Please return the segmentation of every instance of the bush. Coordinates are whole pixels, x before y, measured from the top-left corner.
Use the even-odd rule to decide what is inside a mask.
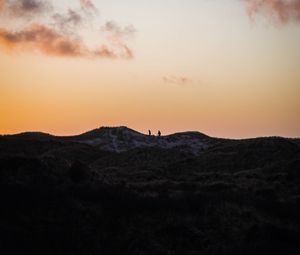
[[[88,167],[79,161],[75,161],[71,166],[68,173],[71,180],[76,183],[83,182],[89,179],[89,172],[90,174]]]

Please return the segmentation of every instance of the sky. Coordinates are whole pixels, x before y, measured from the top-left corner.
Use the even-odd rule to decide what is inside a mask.
[[[102,126],[127,126],[144,133],[161,131],[166,134],[182,131],[199,131],[212,136],[238,138],[270,136],[300,137],[300,0],[125,0],[52,0],[0,0],[0,134],[9,134],[27,131],[40,131],[58,135],[78,134]]]

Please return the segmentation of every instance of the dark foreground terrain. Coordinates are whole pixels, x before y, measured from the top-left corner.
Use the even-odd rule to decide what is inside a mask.
[[[79,136],[67,137],[56,137],[41,133],[27,133],[11,136],[0,136],[0,254],[39,254],[47,255],[62,254],[66,255],[123,254],[129,255],[210,254],[300,254],[300,141],[296,139],[287,139],[274,137],[242,140],[229,140],[212,138],[197,132],[182,133],[161,137],[146,136],[124,127],[118,128],[100,128]]]

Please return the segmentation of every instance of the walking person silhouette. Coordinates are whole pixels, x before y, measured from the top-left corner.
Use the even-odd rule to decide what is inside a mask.
[[[159,138],[161,135],[161,131],[159,129],[158,134]]]

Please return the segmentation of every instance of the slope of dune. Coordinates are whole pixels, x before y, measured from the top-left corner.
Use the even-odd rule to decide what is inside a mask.
[[[235,140],[213,138],[197,132],[186,132],[160,137],[148,136],[124,127],[96,129],[78,136],[58,137],[40,133],[27,133],[0,137],[0,197],[1,201],[0,220],[0,247],[4,254],[70,254],[74,255],[87,254],[177,254],[298,254],[300,250],[300,149],[299,140],[276,137]]]

